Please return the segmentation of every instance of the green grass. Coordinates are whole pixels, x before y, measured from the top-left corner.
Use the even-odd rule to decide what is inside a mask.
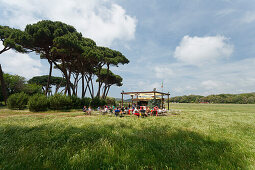
[[[171,115],[163,117],[150,117],[142,119],[131,117],[118,118],[111,116],[102,116],[98,115],[88,116],[83,116],[83,113],[79,111],[63,112],[32,113],[27,111],[20,111],[0,110],[0,169],[102,169],[202,169],[255,169],[255,105],[233,105],[189,104],[170,104],[171,108],[173,112],[178,111],[178,114]]]

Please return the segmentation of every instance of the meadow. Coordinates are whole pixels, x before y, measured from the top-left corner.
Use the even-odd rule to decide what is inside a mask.
[[[255,105],[221,104],[170,104],[172,114],[166,116],[139,118],[128,116],[121,118],[108,115],[99,115],[95,113],[90,116],[85,115],[80,111],[32,113],[28,111],[12,111],[4,108],[0,109],[0,169],[255,169]]]

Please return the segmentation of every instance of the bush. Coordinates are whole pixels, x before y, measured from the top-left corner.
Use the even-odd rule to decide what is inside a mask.
[[[82,108],[84,106],[89,107],[91,102],[91,98],[82,98],[81,100]]]
[[[35,84],[25,84],[23,90],[25,93],[31,96],[38,93],[39,94],[43,94],[42,90],[42,86]]]
[[[92,99],[90,103],[90,106],[94,109],[98,108],[97,107],[106,105],[106,101],[97,97],[96,97]]]
[[[81,99],[76,96],[72,96],[70,97],[72,105],[72,109],[82,109],[83,108],[82,99]]]
[[[106,97],[106,100],[105,98],[107,105],[116,105],[116,103],[115,98],[111,97]]]
[[[22,110],[20,109],[25,109],[26,106],[28,102],[28,97],[29,99],[28,95],[23,92],[19,93],[17,93],[10,96],[7,101],[7,105],[9,109],[17,109]]]
[[[28,102],[28,106],[29,110],[35,112],[42,111],[46,111],[48,108],[49,104],[48,100],[46,96],[41,94],[36,94],[31,97],[30,98]]]
[[[104,106],[108,104],[107,103],[106,100],[102,99],[101,98],[100,105],[100,106]]]
[[[52,96],[49,99],[49,101],[50,109],[55,110],[68,110],[72,108],[72,102],[70,98],[71,97],[66,96],[62,94],[56,94]]]

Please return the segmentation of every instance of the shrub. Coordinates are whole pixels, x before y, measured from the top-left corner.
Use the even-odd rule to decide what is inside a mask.
[[[82,99],[81,99],[76,96],[72,96],[70,97],[72,105],[72,109],[82,109],[83,108]]]
[[[31,96],[38,93],[41,94],[43,94],[42,90],[42,86],[35,84],[24,84],[24,86],[23,91],[27,94]]]
[[[94,109],[95,109],[100,106],[106,105],[106,101],[97,97],[96,97],[92,99],[90,103],[90,106]]]
[[[7,105],[9,109],[17,109],[22,110],[20,109],[25,109],[26,106],[28,102],[28,97],[29,99],[28,95],[23,92],[19,93],[16,93],[10,96],[7,101]]]
[[[46,111],[48,108],[49,104],[48,100],[46,96],[41,94],[36,94],[31,97],[30,98],[28,102],[28,106],[29,110],[35,112],[42,111]]]
[[[56,94],[52,96],[49,99],[49,101],[50,109],[55,110],[68,110],[72,108],[72,102],[70,98],[71,97],[66,96],[62,94]]]
[[[100,105],[100,106],[104,106],[108,104],[107,103],[106,100],[102,99],[101,98]]]
[[[106,100],[105,98],[107,105],[116,105],[116,103],[115,98],[111,97],[106,97]]]
[[[91,98],[82,98],[81,100],[82,108],[84,106],[89,107],[89,106],[91,102]]]

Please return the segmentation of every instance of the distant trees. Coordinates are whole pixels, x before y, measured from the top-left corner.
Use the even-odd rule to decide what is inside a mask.
[[[26,35],[23,31],[16,29],[11,28],[7,26],[0,26],[0,41],[2,41],[3,47],[3,49],[0,49],[0,55],[5,52],[11,49],[15,50],[15,51],[23,53],[27,52],[23,46],[23,44],[29,42],[26,40],[28,40]],[[0,63],[0,79],[2,96],[3,96],[5,102],[6,104],[7,98],[7,93],[5,83],[4,81],[2,68]]]
[[[255,93],[246,93],[242,94],[221,94],[217,95],[201,96],[197,95],[181,96],[172,97],[170,98],[170,102],[187,103],[226,103],[245,104],[255,104]]]
[[[23,92],[30,96],[37,93],[42,93],[42,86],[34,84],[30,84],[26,82],[24,77],[16,75],[13,75],[5,73],[4,72],[3,77],[5,83],[6,89],[6,93],[7,97],[13,94]],[[0,92],[0,101],[4,101],[4,97],[2,92]],[[1,84],[0,84],[1,87],[3,85]]]
[[[49,64],[49,74],[46,76],[35,77],[28,82],[41,85],[44,92],[47,95],[52,86],[56,86],[56,93],[60,87],[64,87],[64,94],[77,96],[79,83],[81,80],[81,95],[83,99],[88,91],[92,99],[95,97],[102,98],[106,98],[110,88],[113,85],[122,86],[122,77],[111,72],[110,68],[129,63],[129,61],[121,52],[105,47],[100,47],[91,39],[83,37],[73,26],[57,21],[44,20],[36,23],[27,25],[24,31],[2,26],[0,28],[1,39],[4,45],[4,49],[1,50],[2,52],[13,49],[19,52],[35,52],[40,55],[40,59],[46,59]],[[53,69],[57,69],[61,71],[63,78],[57,82],[55,77],[52,77],[52,73]],[[98,86],[94,85],[98,82]]]
[[[36,76],[32,78],[29,80],[28,81],[29,84],[36,84],[41,86],[44,93],[45,93],[47,86],[48,84],[48,90],[52,88],[52,86],[55,86],[55,93],[58,93],[58,91],[61,87],[65,87],[66,85],[66,80],[64,78],[60,77],[51,76],[51,80],[49,84],[48,83],[48,75],[45,75],[41,76]]]

